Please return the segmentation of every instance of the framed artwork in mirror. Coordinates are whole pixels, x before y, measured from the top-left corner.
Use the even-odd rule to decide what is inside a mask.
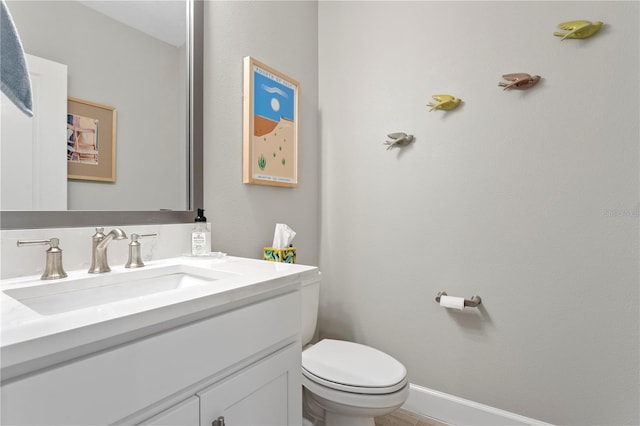
[[[244,60],[243,134],[243,183],[291,187],[298,185],[298,133],[299,83],[286,75],[248,56]]]
[[[111,182],[115,182],[116,159],[115,155],[116,143],[116,111],[113,107],[75,98],[69,97],[67,103],[67,179]]]

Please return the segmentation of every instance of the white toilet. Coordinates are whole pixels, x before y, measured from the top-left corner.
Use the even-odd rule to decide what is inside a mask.
[[[337,340],[324,339],[314,345],[304,346],[312,340],[317,322],[320,283],[316,281],[303,284],[302,291],[302,374],[304,410],[305,419],[328,426],[374,426],[374,417],[387,414],[400,407],[406,400],[409,394],[409,386],[405,367],[394,358],[376,349],[356,343]]]

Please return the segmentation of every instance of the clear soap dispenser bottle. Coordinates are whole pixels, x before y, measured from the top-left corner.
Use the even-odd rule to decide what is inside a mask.
[[[195,219],[195,224],[192,231],[191,248],[193,256],[205,256],[209,254],[210,250],[210,233],[207,227],[207,220],[204,216],[204,209],[198,208],[197,211],[197,215]]]

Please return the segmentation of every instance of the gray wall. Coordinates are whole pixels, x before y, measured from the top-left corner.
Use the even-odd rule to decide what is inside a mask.
[[[388,351],[407,366],[412,383],[556,424],[639,424],[639,252],[638,248],[639,66],[639,2],[323,2],[319,2],[319,43],[321,139],[321,268],[323,272],[320,331],[322,335],[351,339]],[[607,25],[595,38],[562,41],[552,35],[558,23],[575,19],[603,20]],[[484,302],[481,309],[455,313],[439,307],[433,300],[439,289],[458,296],[480,295]],[[544,79],[529,91],[504,92],[497,85],[501,75],[516,72],[539,74]],[[465,100],[459,110],[429,112],[425,104],[437,93],[450,93]],[[405,150],[384,150],[385,135],[398,130],[414,134],[417,140]]]
[[[185,124],[184,47],[178,48],[160,41],[109,18],[74,1],[9,1],[8,4],[27,53],[68,65],[68,95],[116,108],[117,137],[116,144],[117,167],[115,183],[68,181],[68,209],[73,210],[155,210],[162,208],[184,210],[187,203]]]
[[[318,73],[317,52],[317,6],[315,2],[273,2],[213,1],[205,3],[205,42],[204,177],[206,218],[212,223],[212,247],[238,256],[261,257],[263,247],[272,245],[275,223],[286,223],[297,232],[294,242],[297,249],[299,263],[318,264],[319,216],[319,144],[317,98]],[[299,185],[295,188],[242,184],[242,138],[243,60],[244,56],[251,56],[300,82],[299,139]]]

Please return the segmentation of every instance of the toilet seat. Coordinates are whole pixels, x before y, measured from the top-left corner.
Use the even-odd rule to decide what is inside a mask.
[[[400,362],[383,352],[367,346],[351,342],[329,339],[325,339],[302,352],[302,373],[309,380],[332,389],[352,393],[376,395],[393,393],[405,388],[407,384],[406,369]]]

